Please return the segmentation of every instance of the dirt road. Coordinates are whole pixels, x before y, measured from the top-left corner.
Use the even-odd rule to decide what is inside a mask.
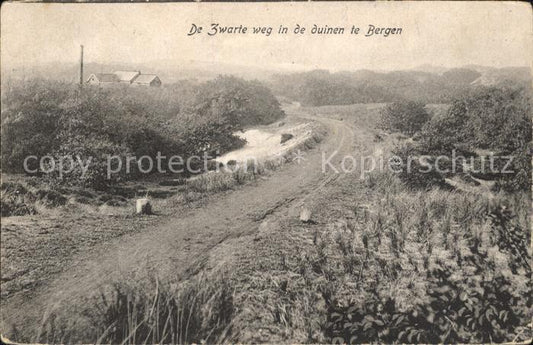
[[[94,291],[107,282],[122,275],[133,278],[141,267],[145,271],[147,266],[155,276],[184,278],[207,262],[208,253],[226,240],[256,232],[262,221],[268,217],[274,217],[281,212],[293,214],[310,198],[336,179],[338,175],[331,171],[322,173],[322,159],[323,152],[327,157],[334,152],[339,152],[331,162],[338,164],[342,155],[352,153],[354,130],[341,121],[304,114],[297,106],[285,109],[289,116],[307,117],[319,121],[328,128],[328,135],[317,148],[303,153],[303,160],[297,163],[288,164],[268,177],[231,192],[215,196],[209,200],[206,206],[177,213],[156,228],[118,238],[110,243],[102,244],[90,253],[80,253],[59,276],[32,293],[21,293],[3,302],[3,325],[15,324],[20,330],[39,323],[48,308],[56,303],[69,304],[90,292]]]

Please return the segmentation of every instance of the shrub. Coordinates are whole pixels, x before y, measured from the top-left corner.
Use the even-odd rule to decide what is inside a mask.
[[[388,105],[381,111],[380,127],[385,130],[392,132],[400,132],[408,135],[412,135],[419,131],[425,123],[429,120],[429,116],[425,109],[423,104],[410,101],[405,101],[403,102],[396,102]]]
[[[22,194],[21,195],[28,193],[28,191],[26,187],[20,183],[14,182],[2,182],[0,188],[0,190],[4,193]]]
[[[192,108],[193,112],[203,117],[214,118],[222,118],[224,122],[232,126],[239,127],[257,124],[268,124],[274,122],[284,116],[279,103],[268,88],[256,81],[248,82],[239,78],[228,76],[221,76],[211,81],[206,82],[200,90],[195,98]]]
[[[511,289],[509,280],[500,275],[488,281],[478,281],[474,279],[466,279],[461,283],[454,282],[450,271],[438,267],[429,274],[427,291],[428,303],[417,305],[410,311],[399,310],[396,300],[392,298],[383,299],[373,293],[363,305],[353,305],[346,307],[331,307],[328,317],[327,336],[333,339],[340,337],[350,343],[368,343],[377,341],[388,343],[436,343],[503,342],[521,326],[520,322],[525,316],[518,308],[518,299]]]
[[[459,154],[476,157],[476,151],[483,150],[489,150],[497,156],[513,156],[513,161],[507,170],[514,170],[512,174],[502,173],[487,177],[494,179],[498,182],[498,187],[507,191],[530,190],[531,186],[531,155],[530,150],[532,138],[531,119],[531,98],[530,89],[519,87],[492,87],[478,89],[456,100],[445,115],[432,118],[418,135],[419,146],[423,154],[436,155],[451,155],[453,149]],[[501,169],[507,161],[499,162]]]
[[[2,197],[0,201],[1,216],[4,217],[12,216],[16,216],[33,215],[38,213],[33,205],[27,203],[23,198],[19,198],[11,196],[12,197]]]
[[[116,198],[114,198],[109,200],[104,203],[106,206],[110,206],[114,207],[119,206],[124,206],[127,204],[124,201]]]
[[[2,217],[13,216],[19,216],[31,214],[36,214],[37,212],[34,206],[35,197],[25,186],[20,183],[14,182],[2,182],[1,187],[0,209]]]
[[[84,196],[78,196],[74,198],[75,201],[82,204],[92,205],[96,205],[100,203],[99,202],[93,198],[88,197]]]
[[[429,166],[423,166],[421,160],[421,152],[417,145],[412,143],[398,144],[392,151],[392,154],[401,159],[398,165],[394,167],[395,171],[398,171],[398,178],[408,186],[415,189],[430,189],[435,186],[446,187],[446,184],[443,176],[438,172],[435,169],[434,161],[430,159],[426,160]]]
[[[88,86],[80,91],[77,85],[72,84],[35,81],[15,83],[7,90],[2,89],[2,169],[6,172],[22,172],[24,159],[30,155],[37,156],[37,160],[30,160],[30,169],[36,170],[39,159],[48,154],[57,158],[65,156],[73,158],[80,156],[84,161],[93,156],[93,161],[87,174],[83,175],[79,167],[62,176],[57,171],[49,176],[52,183],[97,188],[104,188],[126,178],[135,178],[139,176],[134,169],[126,177],[124,169],[107,180],[105,163],[108,155],[118,155],[124,159],[126,155],[138,157],[149,156],[154,160],[159,152],[164,156],[180,155],[184,160],[193,155],[217,155],[242,146],[246,141],[232,134],[236,129],[248,125],[273,122],[284,115],[279,104],[270,91],[258,82],[251,82],[231,77],[220,77],[202,84],[185,82],[161,88],[101,88]],[[151,172],[156,170],[155,163]]]
[[[30,187],[22,183],[14,182],[4,182],[1,186],[1,199],[2,217],[7,216],[19,216],[31,214],[38,214],[36,206],[43,206],[47,208],[55,208],[67,204],[68,198],[63,194],[70,194],[70,190],[62,188],[54,189],[50,189],[49,185],[45,183],[41,183],[37,185]]]
[[[54,171],[46,175],[46,179],[54,185],[60,185],[77,186],[87,188],[93,188],[97,190],[104,190],[119,181],[123,181],[135,177],[136,170],[136,166],[133,166],[131,173],[127,174],[125,168],[121,169],[118,173],[108,174],[108,157],[119,157],[122,162],[126,162],[127,157],[132,155],[128,148],[99,138],[90,138],[82,136],[70,136],[67,138],[63,138],[63,143],[52,155],[56,160],[67,158],[74,162],[81,162],[85,163],[88,170],[84,171],[80,164],[74,164],[71,170],[60,172],[57,164]],[[117,161],[114,159],[109,161],[111,169],[117,169]]]
[[[302,104],[316,106],[353,104],[362,103],[384,103],[407,99],[427,103],[447,103],[473,88],[472,82],[480,76],[478,72],[468,69],[452,69],[441,75],[417,71],[396,71],[385,73],[363,70],[352,72],[341,72],[331,73],[326,70],[315,70],[301,73],[283,74],[274,75],[271,84],[274,91],[285,99],[289,98]],[[508,70],[505,74],[516,83],[530,83],[530,72],[528,68]],[[503,79],[504,75],[497,79]],[[519,73],[519,76],[512,76]]]
[[[18,194],[7,192],[2,191],[0,202],[1,217],[14,216],[32,215],[37,213],[37,212],[34,206],[33,195],[29,194]]]
[[[61,206],[66,204],[68,199],[58,192],[53,190],[46,190],[40,189],[35,192],[36,199],[45,206],[51,208]]]
[[[56,148],[58,143],[54,139],[60,127],[61,106],[63,102],[72,96],[72,89],[64,84],[55,82],[46,82],[38,80],[31,80],[6,90],[2,88],[1,137],[1,163],[3,172],[23,172],[23,160],[30,155],[43,156]],[[29,168],[33,170],[37,167],[35,162],[30,161]]]

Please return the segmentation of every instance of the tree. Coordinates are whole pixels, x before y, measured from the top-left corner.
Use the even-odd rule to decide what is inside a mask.
[[[266,124],[271,123],[284,116],[279,103],[273,95],[270,90],[258,82],[254,81],[249,82],[242,79],[230,76],[220,76],[215,79],[206,83],[199,91],[191,108],[191,112],[216,122],[228,124],[237,128],[257,124]]]
[[[444,116],[432,118],[418,135],[419,146],[424,154],[433,155],[450,154],[454,149],[459,153],[475,156],[481,150],[488,150],[498,156],[504,156],[513,157],[512,164],[505,169],[514,173],[497,173],[506,165],[507,159],[496,161],[496,172],[486,178],[496,179],[501,188],[511,191],[523,189],[529,190],[531,183],[531,155],[528,151],[532,140],[531,117],[531,89],[513,86],[501,86],[497,87],[481,87],[453,102],[449,110]]]
[[[381,111],[380,127],[385,130],[392,132],[400,132],[407,135],[412,135],[419,131],[430,118],[429,114],[426,111],[423,104],[411,101],[404,101],[400,102],[395,102],[388,105]]]

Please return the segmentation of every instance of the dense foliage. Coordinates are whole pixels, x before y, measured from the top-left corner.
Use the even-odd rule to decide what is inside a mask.
[[[485,173],[476,173],[477,177],[494,179],[498,181],[498,186],[507,190],[529,190],[531,183],[531,157],[530,150],[532,138],[531,121],[531,93],[529,89],[514,87],[493,87],[478,89],[453,102],[449,110],[444,116],[432,118],[419,134],[419,150],[424,154],[439,155],[437,154],[451,155],[453,149],[466,157],[473,157],[477,170],[481,171],[481,165],[485,165]],[[494,165],[500,173],[489,172],[489,162],[480,160],[480,156],[486,156],[487,151],[495,156]],[[504,167],[512,156],[511,164],[505,169],[514,173],[504,173]]]
[[[4,172],[23,172],[23,160],[30,155],[41,157],[48,154],[58,158],[66,156],[74,159],[78,156],[84,161],[92,157],[91,170],[82,178],[81,169],[75,169],[66,176],[62,176],[59,182],[86,186],[101,187],[110,182],[106,177],[104,169],[106,155],[142,157],[146,155],[154,158],[159,151],[163,156],[179,155],[184,158],[195,155],[222,153],[244,144],[233,132],[245,126],[272,122],[283,116],[279,104],[268,89],[256,82],[248,82],[237,78],[221,76],[214,80],[204,83],[183,82],[160,88],[139,88],[123,87],[103,88],[86,86],[82,91],[76,85],[37,80],[12,84],[2,90],[2,168]],[[29,160],[30,171],[37,168],[38,160]],[[116,174],[115,179],[125,178],[123,174]]]
[[[244,126],[258,124],[264,124],[273,122],[280,118],[282,114],[277,101],[268,88],[258,82],[250,82],[234,77],[225,77],[209,81],[200,88],[196,96],[193,108],[194,113],[206,118],[221,118],[226,122],[233,126]]]
[[[499,84],[509,79],[513,85],[530,85],[531,79],[528,69],[520,68],[514,68],[486,70],[483,75],[475,69],[463,68],[454,68],[441,74],[418,71],[398,71],[383,73],[366,70],[361,70],[353,72],[341,72],[333,73],[323,70],[273,76],[272,87],[277,94],[282,95],[306,105],[316,106],[329,105],[342,105],[360,103],[389,103],[407,99],[424,103],[448,103],[465,93],[478,84]]]
[[[402,173],[400,177],[412,187],[419,186],[425,188],[429,185],[442,184],[443,178],[465,173],[481,179],[496,181],[495,188],[509,191],[522,190],[529,190],[531,185],[531,143],[532,139],[531,118],[531,88],[504,85],[497,87],[478,87],[453,101],[447,111],[435,114],[430,118],[423,105],[412,102],[396,102],[388,105],[382,110],[379,126],[390,132],[399,132],[413,137],[414,141],[398,145],[392,152],[401,159],[404,165],[408,158],[427,156],[427,163],[433,167],[430,174],[419,175],[419,162],[414,161],[414,167],[410,173]],[[435,162],[440,155],[439,166],[441,176],[435,172]]]
[[[314,268],[315,272],[321,272],[328,281],[321,290],[328,304],[328,317],[325,328],[330,343],[481,343],[510,341],[514,339],[526,339],[531,336],[527,326],[531,319],[531,303],[529,282],[531,275],[530,261],[529,212],[530,198],[523,192],[511,197],[500,195],[491,200],[479,195],[440,191],[414,192],[388,174],[368,175],[366,183],[373,192],[376,205],[369,213],[363,204],[354,206],[354,218],[345,225],[323,231],[317,237],[317,253],[308,260],[318,266]]]
[[[429,115],[425,109],[423,104],[410,101],[406,101],[402,102],[395,102],[388,105],[381,112],[380,124],[383,129],[393,132],[399,132],[408,135],[412,135],[419,131],[429,119]]]

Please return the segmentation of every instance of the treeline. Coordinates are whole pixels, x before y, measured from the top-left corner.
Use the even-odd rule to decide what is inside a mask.
[[[384,103],[408,100],[426,103],[448,103],[465,93],[477,85],[504,83],[508,82],[524,84],[530,83],[530,70],[519,68],[511,68],[499,70],[493,69],[483,74],[473,69],[463,68],[455,68],[439,74],[416,71],[398,71],[386,73],[380,73],[367,70],[361,70],[354,72],[345,72],[331,73],[325,70],[317,70],[309,72],[279,75],[275,75],[272,79],[272,88],[275,93],[290,98],[303,104],[312,106],[353,104],[358,103]]]
[[[381,115],[381,127],[392,132],[399,132],[413,137],[413,142],[397,148],[395,153],[406,160],[408,156],[417,156],[426,155],[434,158],[429,163],[434,163],[437,156],[445,156],[451,158],[454,151],[456,157],[461,157],[452,173],[467,173],[477,178],[496,181],[495,188],[510,191],[531,191],[531,143],[532,139],[531,116],[531,107],[532,101],[530,89],[517,86],[480,87],[471,91],[453,101],[446,112],[432,117],[427,113],[423,103],[411,102],[400,102],[392,103],[385,107]],[[411,185],[427,187],[431,183],[442,182],[446,174],[417,174],[414,168],[410,173],[403,174],[402,178]],[[451,161],[444,160],[444,168],[452,171]],[[467,162],[466,168],[460,163]]]
[[[228,76],[221,76],[213,80],[203,83],[185,81],[160,88],[103,88],[86,86],[81,90],[74,84],[37,80],[14,83],[2,87],[1,138],[2,151],[1,160],[3,172],[24,172],[23,162],[27,156],[80,157],[84,160],[92,156],[92,168],[84,175],[78,168],[59,178],[50,174],[58,183],[79,185],[100,188],[119,179],[136,177],[134,171],[128,176],[116,175],[113,181],[107,179],[104,164],[105,155],[128,156],[156,156],[158,152],[165,156],[179,155],[184,158],[194,155],[223,153],[243,145],[243,141],[232,134],[237,130],[249,125],[270,123],[284,116],[279,104],[268,88],[259,83]],[[32,160],[27,163],[29,170],[37,169],[38,160]]]

